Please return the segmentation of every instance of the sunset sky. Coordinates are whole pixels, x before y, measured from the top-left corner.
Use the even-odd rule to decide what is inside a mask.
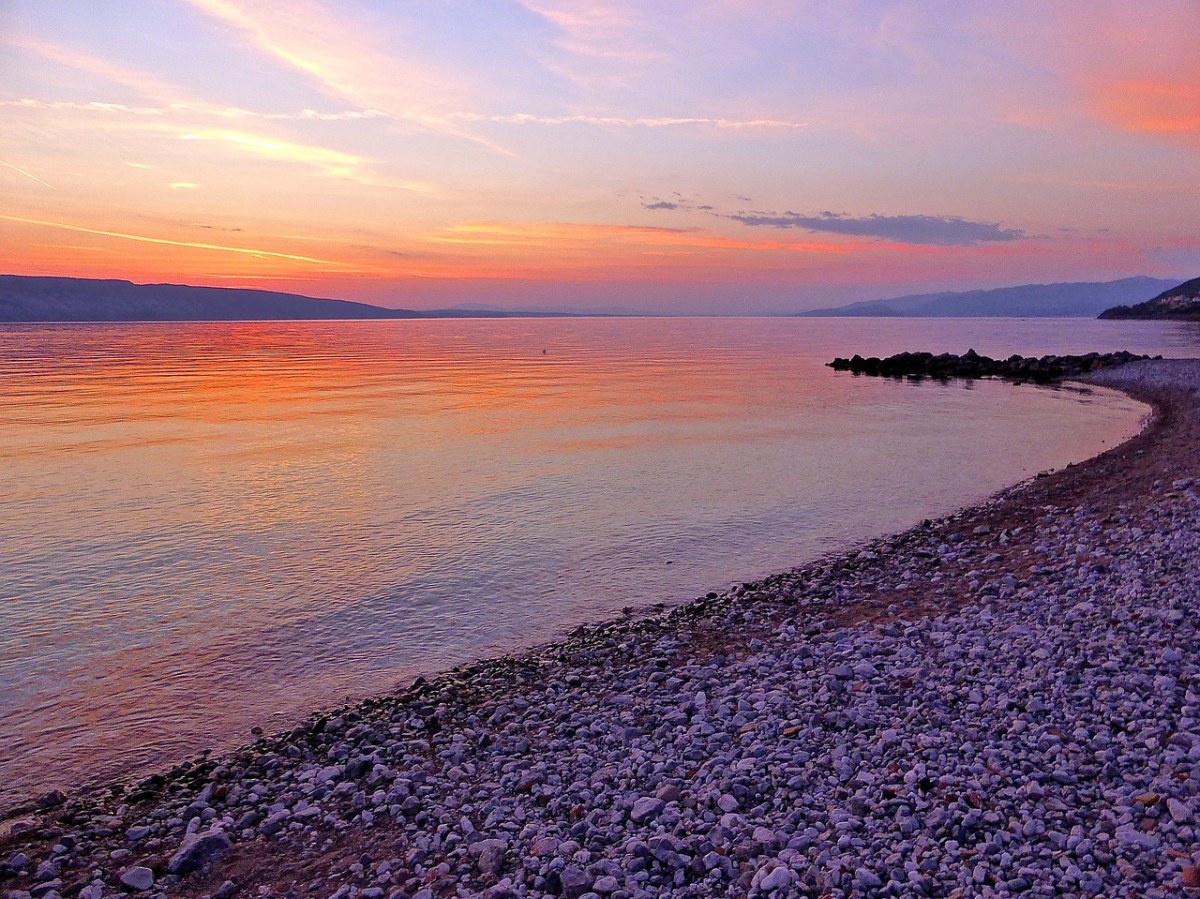
[[[1105,280],[1137,274],[1185,278],[1200,274],[1200,6],[1195,0],[966,0],[795,2],[705,0],[676,4],[611,0],[0,0],[0,241],[3,272],[271,288],[417,308],[479,302],[513,306],[619,307],[664,312],[773,312],[906,293],[1062,280]]]

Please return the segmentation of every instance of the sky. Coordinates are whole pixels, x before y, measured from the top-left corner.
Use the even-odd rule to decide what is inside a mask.
[[[470,303],[684,313],[774,313],[907,293],[1146,275],[1184,279],[1200,274],[1200,8],[1196,0],[913,0],[627,2],[602,0],[0,0],[0,271],[263,288],[419,309]]]

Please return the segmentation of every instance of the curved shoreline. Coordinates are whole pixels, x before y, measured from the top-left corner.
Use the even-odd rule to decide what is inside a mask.
[[[905,864],[885,859],[930,830],[931,844],[903,884],[903,895],[945,895],[1008,883],[992,876],[930,847],[938,841],[968,847],[926,820],[912,832],[869,827],[877,807],[946,810],[960,831],[973,812],[1019,813],[1025,803],[1087,782],[1069,767],[1045,784],[1022,765],[1023,784],[1042,792],[1013,797],[984,774],[961,770],[949,748],[986,740],[988,731],[962,733],[959,705],[984,707],[993,647],[970,642],[971,631],[1004,630],[995,613],[1021,621],[1054,646],[1058,624],[1147,568],[1180,566],[1162,553],[1138,556],[1140,538],[1170,532],[1192,551],[1200,505],[1191,486],[1170,486],[1198,474],[1200,363],[1168,360],[1107,371],[1088,379],[1152,403],[1155,414],[1143,433],[1091,460],[1006,490],[980,506],[708,599],[578,630],[564,641],[457,669],[389,696],[365,701],[216,760],[198,760],[121,797],[78,796],[31,818],[32,829],[0,840],[30,857],[13,881],[23,891],[32,886],[39,861],[58,855],[57,893],[68,896],[93,886],[90,871],[101,870],[101,893],[113,891],[127,867],[146,867],[170,894],[213,892],[230,877],[236,890],[308,891],[369,899],[405,895],[612,895],[875,895]],[[1063,883],[1085,895],[1095,876],[1107,895],[1145,895],[1177,885],[1192,847],[1200,770],[1200,733],[1185,709],[1196,663],[1185,654],[1159,664],[1179,694],[1160,716],[1173,730],[1154,752],[1175,753],[1179,734],[1191,735],[1181,757],[1196,770],[1171,796],[1160,784],[1153,808],[1132,809],[1172,823],[1166,839],[1133,820],[1096,827],[1092,868]],[[164,870],[194,816],[197,830],[221,829],[236,842],[211,872],[177,881]],[[1060,759],[1081,739],[1027,709],[989,711],[996,721],[1032,716],[1020,732],[1052,736]],[[979,682],[980,701],[922,703],[918,681],[935,694],[959,675]],[[912,782],[890,769],[929,753],[922,737],[942,747]],[[1032,848],[1061,852],[1049,829],[1018,838]],[[940,633],[952,633],[962,653],[948,658]],[[72,845],[55,854],[51,845],[73,829]],[[1181,593],[1196,611],[1194,574]],[[1028,673],[1009,667],[1000,679],[1020,682]],[[1065,821],[1083,808],[1061,799]],[[1080,633],[1112,623],[1077,621]],[[1107,672],[1113,681],[1140,671]],[[1089,663],[1081,678],[1105,669]],[[873,839],[853,844],[864,827]]]

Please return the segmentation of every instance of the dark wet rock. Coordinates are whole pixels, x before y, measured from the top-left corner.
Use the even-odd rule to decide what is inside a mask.
[[[228,836],[220,829],[215,829],[200,833],[194,833],[184,838],[183,842],[167,864],[167,871],[172,874],[179,875],[190,873],[201,869],[230,849],[231,842]]]
[[[593,880],[584,870],[576,866],[568,866],[559,873],[559,882],[561,886],[561,895],[567,899],[579,899],[592,888]]]
[[[44,811],[54,809],[62,805],[66,802],[66,795],[60,790],[51,790],[41,795],[34,801],[37,808]]]

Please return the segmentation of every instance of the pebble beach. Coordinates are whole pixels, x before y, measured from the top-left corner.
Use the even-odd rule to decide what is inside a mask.
[[[1156,410],[1143,434],[1093,460],[1016,485],[986,503],[836,556],[677,607],[644,609],[519,655],[475,663],[344,709],[327,712],[226,755],[202,757],[142,781],[91,793],[50,792],[6,813],[0,824],[0,891],[10,899],[311,896],[326,899],[753,897],[1200,897],[1200,450],[1200,361],[1146,360],[1088,375],[1086,381],[1127,391]]]

